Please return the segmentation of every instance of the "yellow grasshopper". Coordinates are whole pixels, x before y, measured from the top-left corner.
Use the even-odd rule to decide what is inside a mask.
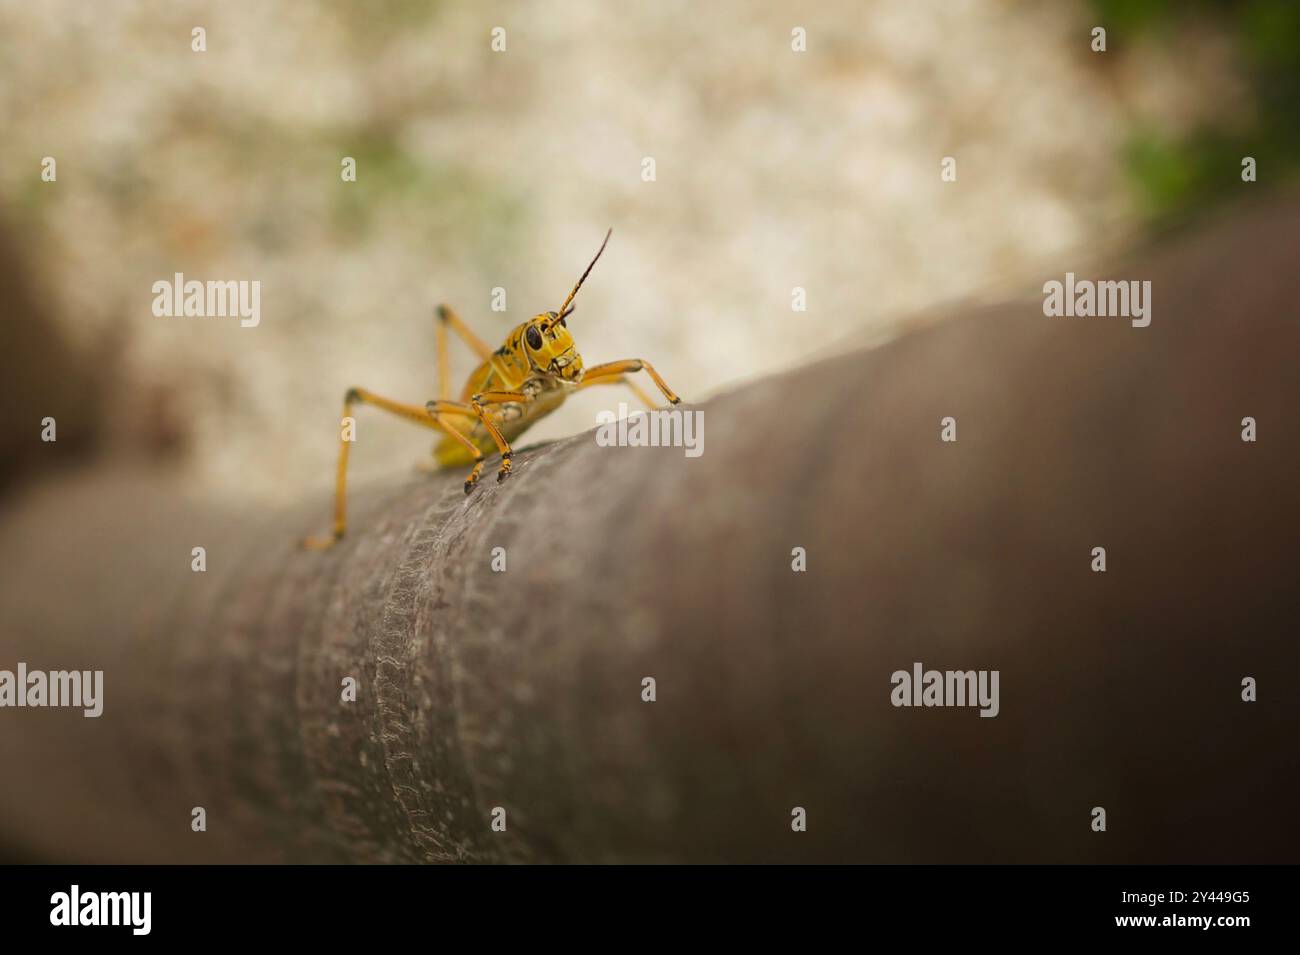
[[[602,245],[559,309],[541,313],[512,329],[501,348],[493,351],[447,306],[439,305],[436,314],[439,396],[422,407],[394,401],[361,388],[350,388],[345,395],[343,417],[348,418],[354,404],[368,404],[445,434],[432,453],[440,468],[473,465],[463,488],[467,494],[476,486],[484,465],[484,452],[499,451],[502,459],[497,481],[504,480],[511,472],[512,450],[509,443],[546,415],[558,408],[572,392],[595,385],[625,384],[648,406],[654,402],[626,376],[644,369],[671,405],[681,401],[649,363],[640,359],[619,360],[586,368],[567,327],[567,317],[574,311],[573,301],[609,241],[610,229]],[[482,360],[466,382],[459,401],[450,400],[446,328],[454,330]],[[332,536],[305,539],[304,547],[326,549],[343,537],[346,530],[346,472],[351,440],[344,434],[340,443]]]

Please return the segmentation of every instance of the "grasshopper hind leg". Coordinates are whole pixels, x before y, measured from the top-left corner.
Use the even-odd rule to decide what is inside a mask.
[[[343,406],[343,419],[350,417],[354,405],[361,404],[373,406],[422,426],[440,431],[464,445],[474,463],[473,477],[475,481],[483,466],[482,452],[458,429],[427,410],[414,405],[397,402],[360,388],[351,388],[345,395]],[[345,536],[347,526],[346,517],[346,488],[347,468],[352,440],[341,434],[337,468],[332,535],[306,538],[302,542],[303,547],[314,550],[327,550]]]

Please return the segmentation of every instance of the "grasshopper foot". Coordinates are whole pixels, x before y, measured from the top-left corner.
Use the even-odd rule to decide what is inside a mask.
[[[507,451],[502,456],[502,464],[497,476],[498,483],[502,482],[511,474],[512,468],[512,452]]]
[[[343,532],[337,530],[334,534],[328,537],[309,537],[301,540],[300,545],[303,550],[324,551],[333,547],[343,536]]]
[[[464,492],[468,495],[478,483],[483,467],[483,463],[481,457],[475,464],[464,484]]]

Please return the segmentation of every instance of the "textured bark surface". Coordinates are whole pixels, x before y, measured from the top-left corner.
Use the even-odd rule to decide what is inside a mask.
[[[0,833],[48,860],[448,861],[783,860],[928,861],[1293,861],[1296,856],[1296,588],[1300,285],[1293,258],[1300,217],[1294,204],[1169,241],[1160,252],[1093,277],[1153,280],[1153,323],[1044,317],[1040,298],[972,312],[887,344],[746,387],[705,404],[705,451],[598,448],[590,433],[518,455],[515,477],[464,496],[456,473],[353,494],[353,536],[326,555],[295,551],[296,538],[323,525],[325,501],[279,517],[181,500],[138,479],[97,477],[35,489],[5,520],[0,539],[5,609],[0,665],[105,670],[105,715],[94,721],[76,711],[0,710]],[[929,669],[1000,669],[1001,714],[890,706],[890,674],[918,660]],[[190,548],[207,547],[208,572],[190,572]],[[339,702],[343,677],[359,679],[358,702]],[[1090,832],[1091,807],[1107,808],[1109,831]],[[1259,703],[1240,701],[1244,676],[1259,680]],[[1258,443],[1239,439],[1244,415],[1259,420]],[[1092,547],[1107,547],[1108,572],[1090,572]],[[957,419],[958,442],[939,441],[942,417]],[[190,832],[193,806],[207,809],[208,832]],[[790,831],[794,806],[808,809],[808,832]],[[794,546],[807,548],[808,572],[790,571]],[[657,679],[658,701],[641,702],[644,676]],[[491,571],[492,548],[506,548],[507,572]],[[507,832],[489,828],[495,806],[507,809]]]

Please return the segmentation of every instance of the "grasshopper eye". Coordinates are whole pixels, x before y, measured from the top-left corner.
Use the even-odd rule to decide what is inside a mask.
[[[536,326],[530,325],[526,332],[526,340],[529,347],[535,350],[540,349],[543,343],[541,334]]]

